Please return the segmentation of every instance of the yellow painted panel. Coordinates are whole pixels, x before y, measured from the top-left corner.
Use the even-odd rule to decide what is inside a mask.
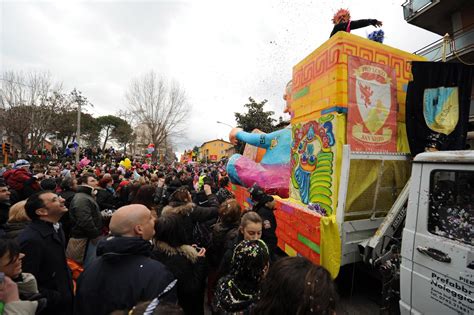
[[[297,251],[287,244],[285,244],[285,253],[292,257],[297,255]]]
[[[410,153],[409,145],[408,143],[406,131],[406,126],[405,122],[398,122],[397,129],[398,134],[397,141],[397,152],[404,153]]]
[[[322,98],[315,103],[314,108],[313,106],[314,111],[318,112],[327,108],[328,108],[329,101],[330,100],[326,98]]]
[[[310,85],[310,89],[320,89],[330,83],[329,79],[329,75],[327,73],[325,74],[320,76],[314,79],[314,81],[312,81]]]
[[[295,115],[293,116],[296,117],[301,116],[302,109],[304,105],[307,101],[306,99],[299,99],[297,100],[292,102],[291,107],[294,111]]]
[[[334,100],[334,106],[345,107],[347,107],[348,101],[348,97],[347,93],[337,93],[337,94],[333,96]]]
[[[328,85],[322,88],[322,97],[324,98],[328,98],[333,95],[337,93],[337,87],[336,82],[333,83]]]
[[[311,92],[308,97],[311,101],[313,103],[322,98],[322,89],[318,89]]]

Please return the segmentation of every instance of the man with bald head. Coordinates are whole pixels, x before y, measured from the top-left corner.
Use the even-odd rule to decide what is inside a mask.
[[[140,301],[152,300],[159,295],[174,281],[174,277],[166,267],[159,262],[149,257],[152,250],[151,240],[155,234],[154,226],[155,220],[148,208],[139,204],[133,204],[119,208],[112,216],[109,227],[110,227],[111,235],[98,243],[97,252],[98,258],[87,267],[78,280],[78,286],[74,314],[109,314],[115,310],[130,309]],[[174,288],[163,297],[167,302],[177,302],[176,289]]]
[[[112,215],[109,227],[112,235],[119,236],[140,237],[148,241],[152,239],[155,233],[154,226],[155,220],[150,211],[146,206],[139,204],[134,204],[122,207],[119,209]]]

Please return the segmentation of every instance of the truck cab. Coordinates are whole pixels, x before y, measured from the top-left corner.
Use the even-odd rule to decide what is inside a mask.
[[[469,151],[433,152],[420,154],[415,157],[412,170],[406,220],[404,229],[401,255],[402,259],[400,271],[400,314],[474,314],[474,157],[474,151]]]

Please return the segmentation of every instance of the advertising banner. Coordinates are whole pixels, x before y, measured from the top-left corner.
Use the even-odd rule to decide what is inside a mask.
[[[397,152],[397,119],[396,80],[396,71],[389,66],[372,62],[358,57],[349,56],[348,69],[349,80],[348,85],[349,101],[348,112],[347,141],[353,151],[374,152]]]

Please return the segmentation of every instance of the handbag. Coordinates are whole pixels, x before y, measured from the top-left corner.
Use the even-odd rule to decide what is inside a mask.
[[[88,242],[88,238],[70,238],[68,245],[66,249],[66,257],[73,260],[79,264],[83,266],[86,251]]]

